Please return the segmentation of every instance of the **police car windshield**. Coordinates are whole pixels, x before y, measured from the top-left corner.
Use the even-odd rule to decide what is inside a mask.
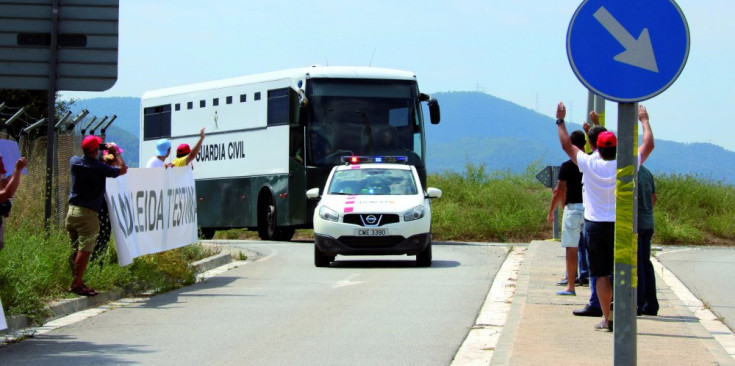
[[[415,180],[411,170],[397,169],[350,169],[348,170],[339,170],[335,172],[328,189],[328,194],[383,195],[414,195],[418,192]]]

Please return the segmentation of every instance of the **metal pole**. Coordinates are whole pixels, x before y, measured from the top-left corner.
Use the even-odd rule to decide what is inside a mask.
[[[594,110],[598,113],[599,117],[599,121],[601,126],[605,126],[605,100],[602,96],[595,95]]]
[[[97,117],[95,116],[93,116],[86,126],[82,128],[81,133],[82,136],[85,136],[87,130],[97,119]]]
[[[6,120],[2,126],[3,128],[7,128],[25,112],[24,107],[21,107],[16,113],[7,120]]]
[[[64,132],[69,131],[74,129],[75,125],[81,121],[89,112],[89,111],[85,109],[80,112],[80,114],[75,117],[68,125],[64,126]]]
[[[56,111],[55,107],[57,84],[58,33],[59,29],[59,22],[60,0],[53,0],[53,5],[51,17],[52,25],[49,66],[48,114],[47,119],[47,150],[45,200],[45,212],[44,229],[48,232],[51,215],[52,206],[53,178],[53,165],[55,154],[55,123],[54,125]]]
[[[591,120],[589,120],[589,116],[591,111],[595,110],[595,94],[591,91],[588,90],[588,93],[586,113],[584,116],[583,121],[586,121],[591,124]],[[590,147],[589,142],[585,145],[585,150],[588,154],[592,152],[591,145]]]
[[[636,338],[637,330],[637,278],[634,274],[637,266],[637,196],[636,192],[637,176],[637,138],[638,134],[637,123],[637,105],[633,103],[618,103],[618,132],[617,165],[615,245],[614,284],[614,310],[613,314],[614,334],[614,366],[635,366],[637,359],[637,342]]]
[[[104,116],[104,118],[94,126],[90,132],[90,135],[94,135],[96,130],[109,118],[108,116]]]
[[[57,130],[64,124],[71,114],[71,111],[67,111],[59,120],[55,126],[56,131]]]
[[[109,128],[112,123],[116,120],[117,116],[115,115],[113,115],[111,119],[101,128],[101,135],[103,136],[103,140],[107,129],[108,128]]]

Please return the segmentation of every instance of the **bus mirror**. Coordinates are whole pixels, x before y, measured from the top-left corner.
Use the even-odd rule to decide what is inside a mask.
[[[425,102],[429,100],[431,98],[428,94],[422,93],[420,93],[419,97],[419,101],[421,102]]]
[[[432,124],[438,124],[440,121],[440,108],[437,100],[433,98],[430,98],[428,102],[429,109],[430,115],[430,119]]]

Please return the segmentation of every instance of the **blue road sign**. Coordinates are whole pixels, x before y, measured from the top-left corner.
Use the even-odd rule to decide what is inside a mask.
[[[652,98],[667,89],[676,79],[684,68],[689,52],[689,32],[686,20],[681,10],[673,0],[585,0],[577,9],[570,23],[567,34],[567,53],[570,64],[578,79],[591,91],[610,100],[621,102],[636,102]]]

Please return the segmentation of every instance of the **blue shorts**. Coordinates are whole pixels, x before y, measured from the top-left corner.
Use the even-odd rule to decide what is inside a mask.
[[[562,223],[561,243],[563,247],[575,248],[578,247],[581,233],[584,226],[584,207],[582,203],[566,204],[563,212]]]

